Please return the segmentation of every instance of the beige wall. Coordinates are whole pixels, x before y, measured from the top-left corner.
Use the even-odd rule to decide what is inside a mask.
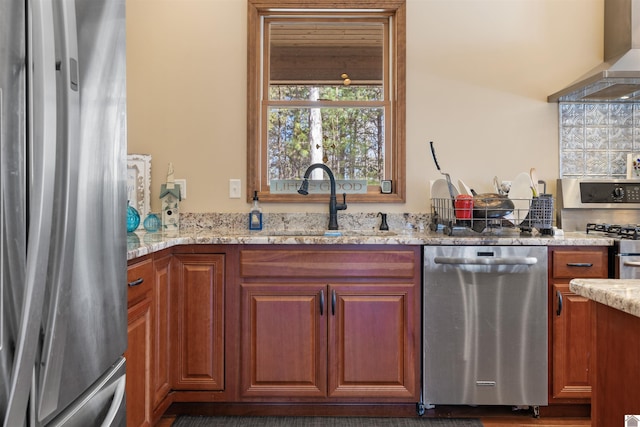
[[[349,204],[349,211],[425,212],[429,210],[428,180],[440,178],[428,150],[428,141],[434,141],[442,169],[480,191],[489,191],[494,174],[505,180],[536,166],[541,178],[551,183],[558,177],[558,107],[545,99],[602,61],[603,0],[407,0],[407,203],[390,205]],[[180,208],[186,212],[242,212],[249,209],[245,199],[228,199],[228,179],[239,178],[246,191],[246,0],[127,0],[128,115],[129,153],[152,154],[152,210],[159,210],[159,185],[165,181],[168,163],[173,162],[176,178],[188,179],[188,197]],[[265,212],[318,212],[326,210],[326,205],[300,204],[264,204]]]

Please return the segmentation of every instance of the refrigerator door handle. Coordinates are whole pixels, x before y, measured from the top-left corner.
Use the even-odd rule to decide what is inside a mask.
[[[20,311],[18,331],[8,404],[5,415],[4,426],[25,425],[25,421],[40,329],[45,292],[52,225],[53,196],[56,159],[56,94],[55,51],[53,41],[53,12],[51,2],[42,0],[29,0],[28,5],[30,32],[30,54],[28,60],[32,76],[28,83],[32,99],[29,105],[31,121],[29,144],[30,155],[28,180],[29,196],[29,220],[26,268],[23,303]]]
[[[125,393],[126,377],[122,376],[117,382],[116,388],[111,405],[108,411],[104,421],[102,422],[101,427],[111,427],[115,425],[115,421],[117,417],[121,415],[121,408],[125,399]]]
[[[0,238],[0,364],[2,360],[2,354],[4,339],[5,322],[4,303],[4,297],[5,293],[4,288],[4,238]],[[2,172],[0,169],[0,228],[4,234],[4,226],[4,184],[2,178]],[[2,139],[3,135],[2,131],[3,119],[3,96],[2,89],[0,86],[0,147],[4,145]],[[0,379],[4,378],[3,372],[0,369]]]
[[[77,207],[79,172],[79,151],[73,147],[79,147],[80,129],[80,107],[78,61],[78,48],[75,1],[53,0],[55,40],[60,62],[58,81],[58,136],[57,151],[59,167],[56,172],[55,200],[53,209],[56,213],[52,236],[53,243],[49,276],[49,305],[45,312],[48,317],[42,320],[45,327],[40,364],[38,395],[37,419],[41,421],[45,419],[59,408],[59,395],[62,385],[63,358],[69,321],[67,314],[70,299],[76,231],[75,227]]]
[[[78,398],[75,405],[68,407],[51,421],[46,422],[47,427],[87,426],[113,427],[124,425],[126,421],[126,359],[122,357],[87,390]]]

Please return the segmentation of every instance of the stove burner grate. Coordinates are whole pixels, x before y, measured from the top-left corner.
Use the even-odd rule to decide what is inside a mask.
[[[586,231],[587,235],[590,231],[601,232],[610,235],[618,236],[623,239],[640,240],[640,225],[628,225],[604,224],[588,223],[586,226]]]
[[[636,225],[631,225],[633,226],[628,226],[622,227],[619,233],[619,235],[623,238],[625,238],[633,240],[639,240],[640,238],[640,227]]]

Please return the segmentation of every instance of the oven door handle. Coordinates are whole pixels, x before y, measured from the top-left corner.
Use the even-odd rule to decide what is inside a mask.
[[[434,257],[434,264],[461,265],[537,265],[538,259],[534,257],[515,257],[499,258],[477,257],[479,258],[471,257]]]

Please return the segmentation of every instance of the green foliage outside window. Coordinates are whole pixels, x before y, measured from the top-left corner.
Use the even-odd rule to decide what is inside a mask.
[[[378,185],[384,177],[384,124],[383,89],[379,86],[359,86],[327,85],[323,86],[295,85],[271,85],[269,95],[270,101],[276,101],[268,109],[268,157],[269,179],[300,179],[314,158],[321,158],[324,163],[332,169],[337,179],[366,179],[369,185]],[[311,137],[315,126],[319,132],[320,138]],[[313,102],[317,102],[322,106],[314,106]],[[286,106],[287,102],[291,102],[292,106]]]

